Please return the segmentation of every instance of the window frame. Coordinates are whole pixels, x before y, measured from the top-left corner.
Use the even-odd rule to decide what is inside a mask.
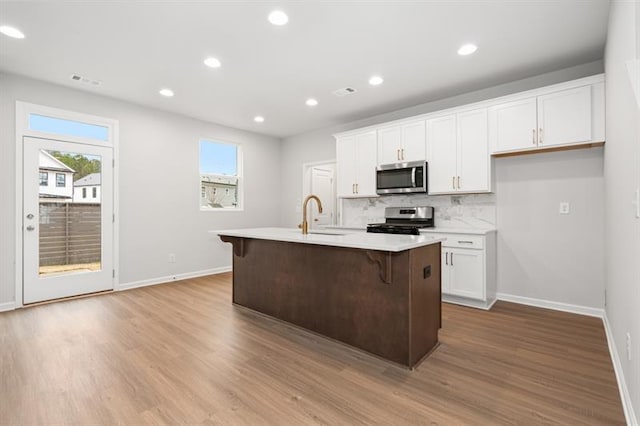
[[[40,171],[39,174],[39,186],[44,186],[48,187],[49,173],[46,171]],[[43,174],[45,179],[43,181]]]
[[[86,199],[86,187],[82,187],[82,198],[85,199]]]
[[[56,186],[56,188],[65,188],[66,186],[66,174],[64,173],[60,173],[56,172],[55,180]],[[62,185],[60,185],[59,180],[58,180],[61,175],[62,179]]]
[[[92,187],[92,198],[95,199],[97,198],[97,187],[93,186],[95,187]]]
[[[197,166],[199,190],[198,204],[201,212],[233,212],[244,211],[244,194],[245,190],[244,185],[245,183],[243,170],[244,168],[244,152],[242,143],[217,138],[205,137],[198,138],[198,161]],[[202,142],[232,145],[236,147],[236,175],[234,176],[237,180],[236,188],[237,196],[237,207],[211,207],[202,205],[202,174],[200,170],[200,145]],[[209,173],[205,175],[216,177],[224,178],[231,177],[228,175],[221,175]]]

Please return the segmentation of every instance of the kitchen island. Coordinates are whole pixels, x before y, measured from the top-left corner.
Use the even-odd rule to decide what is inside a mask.
[[[345,343],[396,363],[413,368],[437,346],[441,317],[440,239],[424,235],[413,236],[405,235],[330,232],[303,234],[299,230],[283,228],[255,228],[216,232],[222,240],[233,244],[233,303]]]

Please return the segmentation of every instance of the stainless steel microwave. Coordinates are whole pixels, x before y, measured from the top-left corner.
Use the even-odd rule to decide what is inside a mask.
[[[427,181],[428,179],[427,166],[427,162],[422,161],[417,162],[397,163],[379,166],[376,170],[376,190],[377,194],[421,193],[426,193],[428,189]]]

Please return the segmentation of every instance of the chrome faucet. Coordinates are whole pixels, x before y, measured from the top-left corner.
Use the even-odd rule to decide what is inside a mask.
[[[318,196],[311,194],[304,199],[303,206],[303,217],[301,225],[298,226],[302,229],[302,234],[308,234],[307,208],[307,204],[311,199],[315,199],[317,203],[319,213],[323,213],[322,203]]]

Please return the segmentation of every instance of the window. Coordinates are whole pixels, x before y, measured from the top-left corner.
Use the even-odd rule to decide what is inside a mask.
[[[86,198],[86,188],[82,188],[82,198]]]
[[[33,130],[57,134],[74,136],[105,141],[109,141],[109,129],[108,127],[71,120],[34,114],[29,114],[29,128]]]
[[[97,198],[97,189],[98,188],[94,187],[92,189],[92,196],[94,199]]]
[[[241,202],[242,198],[242,163],[241,146],[237,144],[200,140],[200,178],[201,198],[200,205],[202,210],[227,209],[238,209],[242,208]]]
[[[39,172],[39,185],[42,186],[48,186],[48,172]]]
[[[61,173],[56,173],[56,187],[65,187],[66,185],[66,178],[65,174]]]

